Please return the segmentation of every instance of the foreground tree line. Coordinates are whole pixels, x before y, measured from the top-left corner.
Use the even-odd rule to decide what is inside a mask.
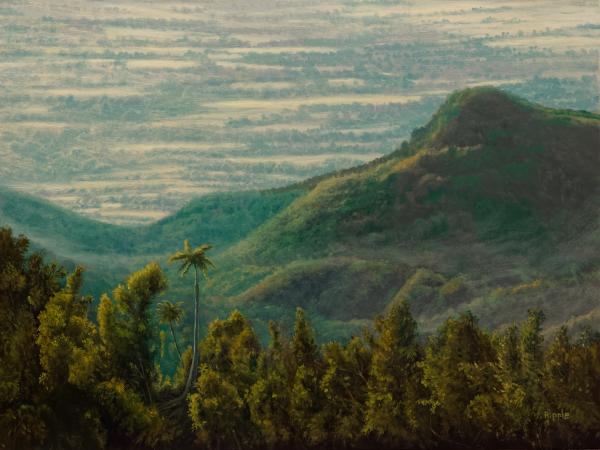
[[[214,320],[198,343],[199,367],[188,394],[187,383],[194,366],[193,344],[181,352],[179,368],[172,379],[161,374],[155,299],[166,287],[166,279],[158,264],[151,263],[103,298],[94,312],[91,298],[80,295],[84,272],[78,268],[67,277],[60,267],[29,251],[26,237],[14,237],[8,228],[0,231],[0,449],[108,449],[200,448],[221,449],[506,447],[575,447],[600,443],[600,337],[588,331],[573,342],[564,327],[546,344],[542,336],[543,313],[531,310],[523,323],[496,334],[485,332],[469,312],[447,320],[434,336],[423,342],[406,303],[395,304],[374,323],[373,329],[344,343],[334,342],[319,346],[303,311],[298,309],[292,336],[285,336],[277,325],[271,322],[269,344],[263,349],[249,321],[236,310],[225,320]],[[173,326],[181,318],[174,304],[162,304],[160,318],[169,323],[172,338],[177,338]],[[189,255],[198,254],[186,246]]]

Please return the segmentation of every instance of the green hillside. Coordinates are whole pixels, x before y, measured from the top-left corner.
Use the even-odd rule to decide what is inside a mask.
[[[302,305],[330,318],[366,317],[383,311],[402,292],[414,303],[414,313],[431,329],[448,314],[467,308],[474,309],[486,324],[499,327],[533,305],[549,305],[551,321],[583,315],[600,305],[588,291],[595,281],[600,252],[597,229],[600,150],[600,116],[584,112],[554,110],[535,105],[491,88],[477,88],[454,93],[425,127],[416,130],[402,149],[378,162],[324,178],[313,185],[311,190],[223,255],[223,265],[233,267],[239,283],[232,288],[230,272],[226,283],[213,282],[228,287],[226,293],[246,303]],[[414,275],[425,269],[433,275],[415,280]],[[564,305],[556,296],[579,299]],[[428,285],[437,276],[439,287]],[[360,259],[363,268],[354,268]]]
[[[358,239],[367,239],[369,246],[408,245],[445,237],[485,241],[541,237],[564,230],[561,218],[571,212],[580,213],[582,204],[593,196],[598,184],[597,172],[600,117],[592,114],[544,109],[512,97],[498,90],[481,88],[460,92],[450,97],[427,126],[414,132],[408,148],[412,156],[405,157],[406,150],[377,164],[325,179],[267,224],[240,247],[248,257],[261,261],[276,258],[287,259],[292,255],[313,256],[355,247]]]
[[[303,192],[301,188],[266,192],[244,192],[213,194],[196,199],[174,214],[148,226],[133,227],[119,226],[88,219],[51,203],[19,192],[0,187],[0,223],[9,225],[31,237],[34,241],[50,250],[56,250],[68,254],[75,252],[92,252],[96,254],[115,254],[134,255],[170,252],[185,239],[195,238],[207,240],[222,248],[240,239],[286,206]]]
[[[160,253],[170,252],[181,245],[184,239],[190,239],[195,242],[199,241],[212,243],[217,249],[221,250],[245,237],[266,221],[275,215],[301,195],[305,193],[305,189],[299,188],[260,192],[256,191],[210,194],[194,200],[174,214],[153,224],[137,230],[143,241],[142,246],[146,251]]]
[[[87,291],[99,294],[151,259],[165,260],[167,254],[179,247],[184,239],[210,241],[218,250],[222,250],[245,236],[292,201],[302,193],[301,188],[282,191],[226,193],[210,195],[194,200],[176,213],[156,223],[141,227],[128,227],[99,222],[81,216],[43,200],[18,192],[0,187],[0,226],[9,225],[17,233],[24,233],[32,240],[34,247],[43,249],[52,257],[60,261],[69,268],[82,263],[87,269]]]
[[[58,251],[65,255],[76,252],[113,253],[128,253],[132,251],[137,238],[134,229],[114,225],[91,220],[48,202],[26,194],[0,187],[0,223],[11,226],[20,233],[25,233],[38,244],[52,251]]]

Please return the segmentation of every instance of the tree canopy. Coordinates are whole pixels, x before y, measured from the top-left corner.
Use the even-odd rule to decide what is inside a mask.
[[[421,336],[408,302],[398,301],[363,334],[342,342],[319,343],[306,312],[298,308],[292,333],[285,333],[277,323],[269,323],[270,339],[264,347],[250,322],[239,310],[210,324],[199,341],[199,371],[184,402],[183,417],[165,407],[185,383],[192,365],[191,345],[183,352],[177,372],[169,377],[161,368],[159,329],[182,318],[177,303],[155,303],[168,284],[159,263],[151,262],[98,301],[80,294],[85,275],[81,267],[69,273],[29,249],[28,239],[0,228],[0,396],[0,449],[139,449],[200,448],[227,449],[350,448],[495,447],[512,446],[536,448],[593,446],[600,438],[600,337],[588,329],[577,339],[565,326],[552,335],[543,334],[544,314],[532,309],[523,322],[493,334],[481,328],[473,315],[467,312],[448,319],[433,336]]]

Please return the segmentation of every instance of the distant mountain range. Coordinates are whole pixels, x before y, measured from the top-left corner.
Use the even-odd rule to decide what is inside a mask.
[[[315,315],[317,326],[329,330],[329,335],[353,333],[358,326],[401,299],[407,299],[426,333],[448,316],[470,308],[487,327],[496,328],[522,318],[529,307],[543,307],[550,327],[568,320],[576,328],[600,320],[600,116],[592,113],[550,109],[530,103],[493,88],[475,88],[452,94],[427,125],[414,131],[411,140],[390,155],[362,166],[325,176],[280,190],[211,195],[194,201],[174,215],[146,227],[121,227],[92,221],[37,199],[5,189],[0,190],[0,222],[30,236],[34,243],[62,261],[83,263],[89,267],[91,291],[103,290],[147,259],[162,259],[188,237],[194,245],[205,241],[215,243],[217,267],[207,289],[209,311],[238,306],[259,322],[288,314],[298,305]],[[188,286],[174,277],[170,297],[188,296]]]

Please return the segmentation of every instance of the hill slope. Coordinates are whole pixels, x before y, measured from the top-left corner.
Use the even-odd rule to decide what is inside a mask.
[[[11,226],[16,233],[26,234],[36,247],[45,249],[53,257],[70,267],[76,264],[84,264],[88,270],[88,291],[98,293],[111,287],[128,273],[142,265],[149,259],[165,259],[165,255],[180,247],[184,239],[189,239],[194,243],[211,241],[219,252],[242,238],[303,193],[301,188],[269,192],[245,192],[208,195],[193,201],[176,213],[156,223],[141,227],[128,227],[99,222],[81,216],[43,200],[18,192],[0,187],[0,226]]]
[[[48,202],[29,195],[14,191],[0,186],[0,224],[13,226],[18,232],[24,233],[49,250],[59,250],[64,253],[77,252],[89,252],[104,254],[138,255],[170,252],[185,239],[197,237],[222,248],[242,238],[303,193],[301,188],[266,192],[239,192],[208,195],[194,200],[176,213],[148,226],[132,227],[114,225],[89,219]]]
[[[552,322],[586,314],[600,305],[591,294],[582,292],[595,286],[600,252],[598,226],[600,175],[600,117],[590,113],[549,109],[529,103],[492,88],[476,88],[453,94],[426,126],[415,131],[407,146],[379,162],[326,178],[224,255],[224,264],[232,269],[240,283],[224,283],[225,293],[242,303],[284,304],[303,302],[328,318],[368,317],[380,312],[398,296],[414,298],[414,310],[427,327],[435,326],[448,314],[464,308],[475,309],[484,322],[494,327],[508,322],[531,306],[545,306]],[[558,304],[557,295],[577,298],[581,300]],[[365,294],[359,304],[352,294],[356,291]],[[414,277],[423,268],[432,275]],[[328,280],[318,286],[313,281],[320,278]],[[248,277],[244,266],[255,275]]]
[[[569,211],[581,212],[581,205],[592,197],[598,187],[599,139],[599,117],[591,114],[549,110],[526,103],[497,90],[480,88],[460,92],[451,97],[425,128],[416,131],[409,145],[413,153],[410,157],[391,157],[377,165],[327,179],[317,184],[309,194],[296,201],[245,242],[247,256],[258,259],[287,258],[289,254],[309,256],[339,250],[340,245],[351,248],[362,237],[388,246],[392,242],[404,245],[436,237],[467,233],[468,237],[484,241],[498,239],[526,239],[537,235],[564,230],[561,223],[548,222]]]

